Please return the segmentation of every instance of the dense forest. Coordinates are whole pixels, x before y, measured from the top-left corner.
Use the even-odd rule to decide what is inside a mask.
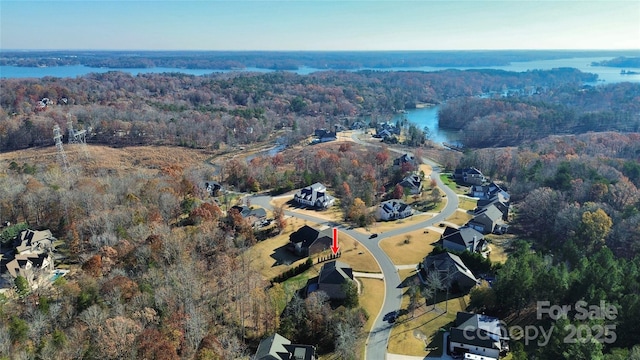
[[[520,93],[498,98],[480,98],[472,97],[453,99],[444,105],[439,114],[439,125],[444,128],[461,131],[461,142],[468,147],[511,146],[538,139],[554,134],[575,134],[593,131],[605,131],[636,132],[640,131],[640,84],[628,83],[620,83],[603,86],[570,86],[560,89],[536,89],[530,88],[528,93]]]
[[[116,146],[150,144],[183,146],[201,148],[218,148],[271,140],[276,136],[287,138],[292,143],[311,134],[318,128],[330,128],[338,124],[347,126],[359,120],[376,123],[387,121],[399,110],[415,107],[416,103],[439,103],[453,99],[501,92],[505,89],[548,89],[558,98],[575,96],[584,81],[595,81],[595,75],[582,73],[574,69],[558,69],[547,71],[534,71],[519,73],[491,70],[445,71],[432,73],[414,72],[321,72],[308,75],[300,75],[284,72],[261,74],[217,74],[199,77],[180,74],[150,74],[135,76],[119,72],[96,74],[75,78],[59,78],[0,80],[0,149],[4,151],[52,144],[52,129],[55,123],[65,130],[69,119],[78,127],[89,130],[88,142]],[[620,90],[611,102],[633,101],[634,86],[628,91]],[[597,98],[600,91],[591,96]]]
[[[634,68],[640,68],[640,57],[629,57],[621,56],[613,59],[599,62],[593,63],[593,65],[602,66],[616,67],[621,68],[629,67]]]
[[[519,325],[534,324],[549,327],[552,323],[546,318],[536,322],[535,315],[537,301],[549,301],[553,304],[575,304],[579,299],[591,304],[598,304],[603,301],[616,307],[618,312],[615,320],[601,319],[583,322],[576,320],[576,312],[571,312],[568,319],[555,324],[558,328],[548,346],[540,347],[533,345],[525,349],[516,346],[516,359],[528,359],[524,352],[545,359],[603,359],[603,353],[609,353],[604,359],[628,359],[631,347],[637,344],[640,337],[637,325],[640,320],[640,211],[640,162],[640,137],[637,133],[627,134],[605,132],[570,136],[553,136],[516,148],[483,149],[468,153],[461,160],[462,164],[479,166],[494,179],[503,181],[515,203],[515,233],[521,241],[515,241],[514,250],[503,267],[497,270],[495,287],[477,290],[472,293],[472,303],[480,309],[514,319]],[[613,325],[617,339],[611,344],[591,341],[568,344],[562,341],[567,334],[566,325]]]
[[[633,51],[584,51],[559,51],[547,50],[529,51],[525,50],[515,51],[477,51],[360,51],[356,52],[306,51],[289,52],[263,51],[30,51],[3,51],[0,55],[0,65],[7,65],[29,67],[81,65],[92,67],[123,68],[138,68],[165,67],[199,69],[238,69],[250,67],[279,70],[294,70],[305,66],[318,69],[345,69],[431,66],[436,67],[481,67],[507,65],[511,62],[555,59],[576,57],[627,56],[638,55]]]

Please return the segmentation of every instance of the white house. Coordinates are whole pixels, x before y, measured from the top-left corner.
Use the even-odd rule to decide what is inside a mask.
[[[377,213],[378,219],[386,221],[391,220],[402,219],[411,216],[413,213],[411,207],[400,200],[396,199],[393,199],[382,202],[378,208]]]
[[[316,183],[312,185],[301,189],[294,195],[294,201],[301,205],[322,209],[326,209],[332,206],[335,202],[335,198],[331,196],[326,193],[326,187],[320,183]]]

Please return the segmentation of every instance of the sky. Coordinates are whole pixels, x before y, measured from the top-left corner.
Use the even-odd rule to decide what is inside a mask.
[[[392,0],[299,0],[261,1],[238,0],[228,1],[158,1],[58,0],[54,1],[0,0],[0,50],[18,49],[37,50],[53,49],[62,50],[90,49],[95,50],[404,50],[483,50],[506,49],[640,49],[640,0],[612,1],[547,1],[543,0],[531,1],[509,0],[498,1]]]

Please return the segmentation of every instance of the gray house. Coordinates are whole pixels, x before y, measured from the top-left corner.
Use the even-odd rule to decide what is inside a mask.
[[[456,354],[461,354],[468,353],[496,359],[503,355],[509,350],[508,343],[507,331],[499,319],[485,315],[475,314],[463,312],[458,312],[456,318],[454,327],[451,328],[449,338],[449,351]]]
[[[442,242],[442,246],[446,249],[454,251],[459,251],[482,252],[486,250],[487,244],[482,233],[470,227],[464,227],[457,229],[448,226],[443,234],[441,238]]]
[[[494,232],[498,225],[502,223],[502,219],[503,213],[494,205],[490,205],[476,214],[474,218],[471,219],[467,225],[472,228],[484,234],[489,234]]]
[[[256,353],[253,358],[255,360],[316,360],[316,348],[310,345],[305,345],[291,344],[291,341],[276,333],[275,334],[262,340],[259,345]]]
[[[474,185],[481,185],[488,180],[486,178],[481,171],[474,167],[469,168],[457,169],[454,172],[453,176],[455,180]]]
[[[437,272],[440,278],[444,281],[450,281],[450,287],[458,289],[462,291],[466,291],[478,284],[478,280],[458,256],[445,251],[444,253],[428,256],[424,258],[423,262],[418,265],[418,276],[423,284],[427,284],[430,273]]]
[[[320,271],[317,290],[319,291],[323,291],[328,295],[331,300],[342,300],[346,298],[346,295],[344,285],[350,281],[354,281],[353,270],[346,264],[339,261],[332,261],[324,264]]]

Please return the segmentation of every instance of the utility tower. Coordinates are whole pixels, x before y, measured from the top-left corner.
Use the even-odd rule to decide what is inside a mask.
[[[58,160],[62,166],[64,171],[68,173],[70,172],[70,165],[63,147],[62,140],[62,136],[60,132],[60,127],[56,124],[53,129],[54,137],[55,144],[57,149],[57,156]]]
[[[80,144],[83,152],[86,158],[90,158],[88,152],[86,145],[86,136],[87,130],[77,130],[79,131],[74,130],[72,120],[68,120],[67,124],[69,136],[68,134],[68,144]]]

